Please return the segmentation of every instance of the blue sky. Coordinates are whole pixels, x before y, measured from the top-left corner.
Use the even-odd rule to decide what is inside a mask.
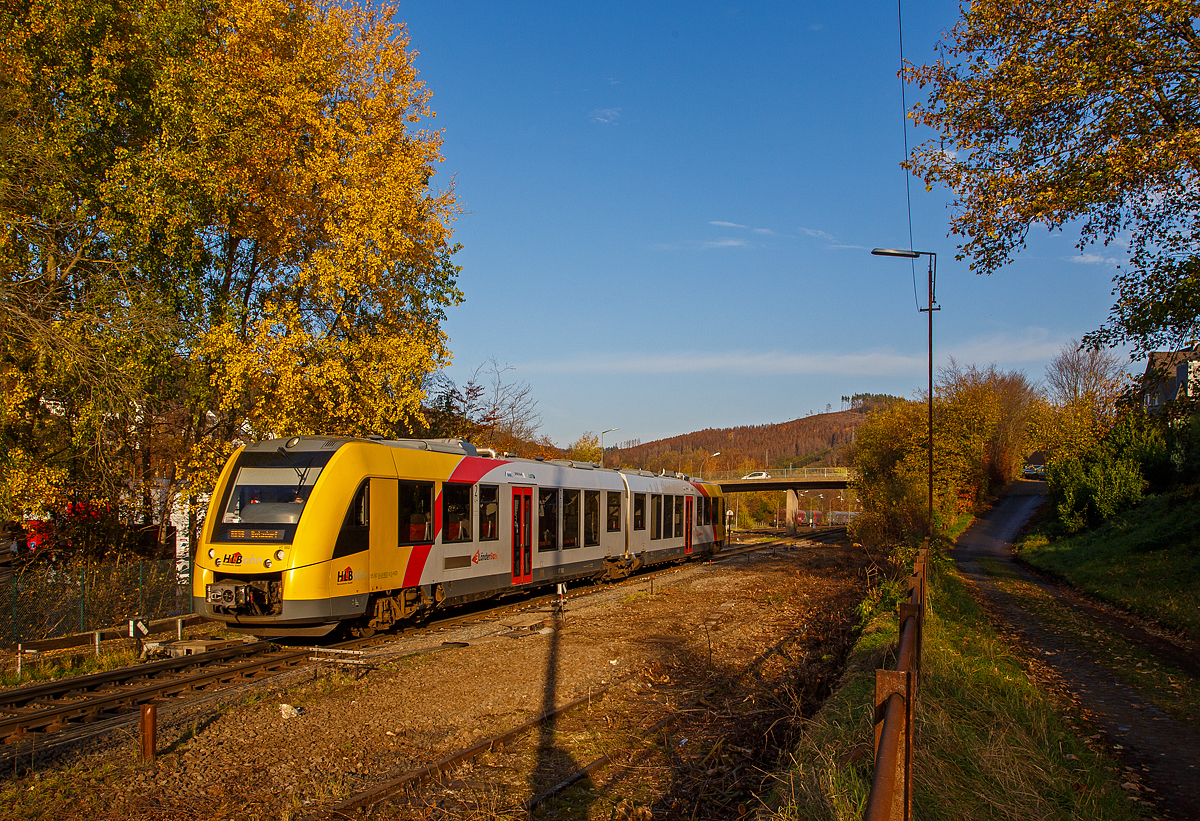
[[[532,385],[543,419],[542,432],[564,446],[586,431],[620,428],[605,441],[648,440],[702,428],[780,422],[839,405],[839,397],[859,392],[911,395],[925,383],[926,324],[916,308],[909,262],[870,256],[871,247],[908,247],[896,7],[894,3],[508,3],[439,1],[402,4],[396,18],[405,22],[445,140],[438,184],[453,178],[464,212],[455,226],[465,303],[450,310],[445,326],[456,361],[449,374],[461,383],[490,356],[514,368],[509,374]],[[992,278],[971,274],[947,234],[949,194],[912,181],[913,245],[939,254],[935,359],[1021,369],[1037,380],[1060,345],[1097,327],[1108,313],[1116,248],[1080,255],[1073,235],[1037,234],[1013,264]],[[932,60],[939,35],[957,21],[958,3],[936,1],[905,7],[905,56],[916,63]],[[909,127],[910,145],[926,135]],[[922,94],[909,86],[909,104]]]

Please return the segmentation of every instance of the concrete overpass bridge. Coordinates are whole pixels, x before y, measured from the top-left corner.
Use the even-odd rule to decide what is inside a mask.
[[[840,496],[843,501],[842,512],[848,509],[849,495],[846,490],[855,478],[854,472],[846,468],[798,468],[772,470],[754,478],[745,478],[753,473],[738,477],[735,473],[706,474],[703,479],[719,484],[724,494],[757,491],[786,491],[787,527],[789,535],[797,532],[797,513],[803,510],[834,511],[833,501],[835,496]],[[827,492],[828,504],[802,508],[800,502],[801,495],[811,498],[813,492]]]

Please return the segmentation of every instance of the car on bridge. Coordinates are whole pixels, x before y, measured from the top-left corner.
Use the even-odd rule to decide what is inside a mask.
[[[754,471],[740,478],[745,479],[767,479],[771,478],[770,474],[765,471]]]

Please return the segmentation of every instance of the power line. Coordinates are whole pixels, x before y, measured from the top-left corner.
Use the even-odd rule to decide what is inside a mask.
[[[903,74],[904,64],[902,18],[902,0],[897,0],[899,45],[900,49],[900,63],[901,69],[899,76],[901,83],[902,107],[902,124],[905,160],[909,159],[909,149],[907,137],[907,121],[906,82]],[[911,204],[911,173],[905,168],[906,197],[909,241],[908,248],[913,249],[912,213]],[[915,269],[915,259],[910,259],[910,264],[914,293],[914,304],[920,312],[919,298],[917,291]]]

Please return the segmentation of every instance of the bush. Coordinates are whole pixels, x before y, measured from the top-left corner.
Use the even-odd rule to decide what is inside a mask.
[[[1094,526],[1134,506],[1141,500],[1147,484],[1137,463],[1129,459],[1102,456],[1091,463],[1078,459],[1068,459],[1050,464],[1047,473],[1047,483],[1060,521],[1068,532],[1076,532],[1090,526]]]

